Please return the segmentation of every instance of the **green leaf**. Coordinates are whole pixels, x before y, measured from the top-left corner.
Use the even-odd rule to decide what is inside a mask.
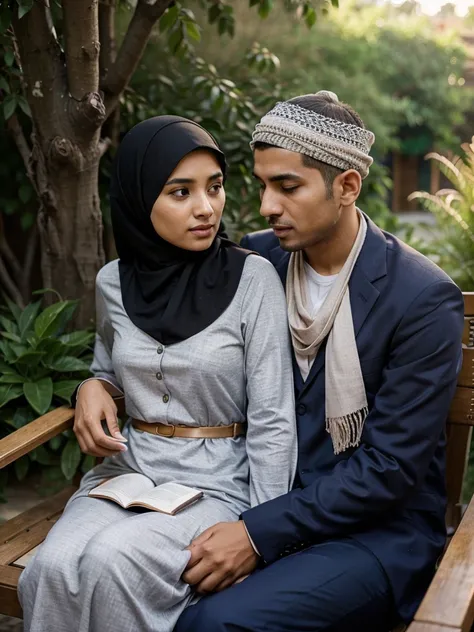
[[[79,383],[78,380],[63,380],[54,383],[54,395],[64,400],[70,404],[71,402],[71,397],[74,391],[77,387]]]
[[[310,28],[315,24],[317,20],[317,16],[316,12],[314,8],[309,7],[307,12],[305,18],[306,25]]]
[[[13,95],[8,95],[3,102],[3,108],[4,116],[5,120],[7,120],[12,116],[15,111],[17,105],[17,101],[15,96]]]
[[[17,0],[19,7],[18,13],[19,19],[20,19],[26,15],[32,8],[34,3],[34,0]]]
[[[81,471],[82,473],[86,473],[94,467],[96,463],[96,457],[87,454],[83,461],[81,467]]]
[[[22,376],[16,373],[7,373],[0,376],[0,384],[22,384],[25,382],[25,378]]]
[[[32,328],[41,306],[41,301],[37,301],[39,302],[31,303],[22,311],[19,322],[19,328],[21,337],[24,339],[27,333],[29,333],[31,328]]]
[[[176,4],[173,6],[168,8],[165,12],[161,18],[159,22],[159,28],[160,32],[164,32],[165,30],[169,30],[176,22],[178,18],[179,12],[179,8]]]
[[[53,451],[57,451],[61,445],[62,443],[62,435],[54,437],[48,442],[48,444]]]
[[[19,329],[16,323],[11,320],[5,316],[1,315],[0,316],[0,324],[6,332],[13,333],[18,333]]]
[[[23,112],[29,117],[31,118],[32,114],[31,115],[31,110],[28,101],[22,96],[21,95],[18,99],[18,103]]]
[[[73,347],[80,346],[85,347],[93,341],[95,337],[95,333],[86,331],[77,331],[71,333],[65,334],[59,337],[59,341],[64,345],[69,347]]]
[[[0,359],[0,373],[4,373],[12,374],[16,373],[16,372],[13,366],[4,361],[5,360]]]
[[[22,342],[21,338],[17,335],[9,332],[0,332],[3,337],[7,338],[7,339],[17,343],[21,343]]]
[[[201,40],[201,33],[198,25],[194,22],[188,21],[190,22],[186,22],[186,31],[188,36],[192,39],[198,42]]]
[[[258,12],[260,17],[263,18],[269,17],[268,16],[271,11],[273,7],[273,0],[260,0]]]
[[[28,407],[21,407],[16,409],[13,418],[13,423],[15,428],[17,429],[24,426],[29,423],[35,419],[35,413]]]
[[[20,218],[20,221],[21,227],[23,231],[27,231],[31,228],[32,228],[35,222],[35,216],[33,213],[29,212],[23,212]]]
[[[0,89],[7,93],[8,95],[11,92],[10,87],[8,83],[4,77],[0,77]]]
[[[171,33],[171,34],[168,40],[168,44],[170,49],[172,53],[176,54],[180,47],[183,40],[183,36],[181,30],[177,29]]]
[[[45,414],[48,410],[51,404],[53,393],[53,383],[50,376],[36,382],[31,382],[23,384],[23,392],[28,402],[39,415]]]
[[[28,455],[26,455],[15,461],[14,466],[15,473],[18,481],[24,480],[28,472],[30,464],[30,460]]]
[[[64,356],[52,360],[47,363],[45,361],[45,365],[54,370],[60,372],[68,372],[85,371],[89,371],[89,365],[82,360],[78,358],[71,356]]]
[[[66,479],[71,480],[74,476],[80,463],[81,457],[81,451],[76,439],[74,437],[68,441],[61,455],[61,469]]]
[[[54,304],[46,308],[36,319],[34,325],[36,336],[40,339],[47,338],[57,332],[62,323],[61,316],[71,302],[63,301]]]
[[[12,49],[7,49],[4,54],[4,58],[5,64],[9,67],[13,66],[14,60],[14,53]]]
[[[6,340],[0,340],[0,354],[6,359],[8,363],[13,364],[17,362],[17,356],[14,352],[12,348],[12,344],[7,342]]]
[[[10,385],[0,385],[0,408],[1,408],[10,401],[11,401],[19,397],[23,394],[23,388],[18,385],[14,385],[8,384]]]
[[[44,446],[40,445],[40,446],[30,453],[30,459],[37,462],[41,465],[50,465],[52,461],[51,456],[48,452]]]
[[[4,296],[4,299],[10,311],[14,317],[16,322],[19,323],[19,320],[21,316],[22,311],[19,306],[12,301],[6,296]]]
[[[29,365],[29,368],[37,366],[44,355],[44,353],[40,351],[32,351],[27,349],[27,350],[19,354],[16,360],[17,363]]]
[[[23,183],[20,187],[18,191],[18,194],[20,199],[23,204],[27,204],[30,200],[32,196],[33,191],[31,186],[27,183]]]

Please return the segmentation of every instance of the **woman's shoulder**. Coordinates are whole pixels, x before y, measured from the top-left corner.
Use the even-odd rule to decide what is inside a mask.
[[[120,290],[120,281],[118,259],[106,263],[99,271],[96,278],[96,285],[102,292],[107,294],[108,292],[112,291]]]
[[[272,263],[262,256],[255,254],[249,254],[246,259],[242,275],[242,280],[248,283],[258,283],[266,280],[269,284],[281,286],[282,284],[281,280],[277,272]]]

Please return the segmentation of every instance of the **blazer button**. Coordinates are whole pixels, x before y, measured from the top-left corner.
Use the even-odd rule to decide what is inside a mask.
[[[163,395],[163,399],[162,397],[164,403],[168,403],[170,398],[168,394]]]
[[[163,376],[161,372],[157,372],[156,375],[157,380],[162,380],[163,378]]]
[[[161,345],[159,345],[157,349],[157,353],[160,354],[162,354],[164,350],[164,347]]]
[[[296,409],[297,414],[300,415],[304,415],[307,411],[307,407],[303,404],[299,404]]]

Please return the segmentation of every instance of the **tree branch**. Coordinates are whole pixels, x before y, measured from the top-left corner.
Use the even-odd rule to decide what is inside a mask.
[[[109,71],[116,57],[115,24],[115,20],[116,0],[99,0],[99,28],[100,50],[99,62],[100,76],[102,81]]]
[[[76,101],[82,99],[85,94],[98,91],[99,83],[99,49],[98,0],[62,0],[63,12],[63,23],[67,74],[69,92]]]
[[[115,61],[105,79],[102,87],[106,96],[105,101],[108,116],[114,110],[121,94],[129,82],[140,60],[154,25],[163,14],[173,0],[138,0],[135,11]]]
[[[0,257],[0,282],[3,286],[12,299],[20,308],[24,309],[25,306],[20,292],[11,278],[9,273],[2,259]]]
[[[31,162],[31,150],[26,139],[22,128],[15,113],[7,120],[7,126],[13,138],[24,163],[27,175],[34,189],[37,194],[37,189],[36,182]]]
[[[64,118],[64,99],[66,92],[66,85],[64,73],[64,62],[61,58],[61,51],[49,20],[49,8],[46,4],[34,1],[33,8],[20,20],[15,10],[13,20],[13,26],[27,87],[27,98],[32,111],[33,120],[37,129],[41,131],[43,137],[53,136],[59,124]]]
[[[38,238],[38,229],[36,221],[31,230],[28,238],[26,252],[23,267],[23,275],[21,283],[21,292],[24,298],[25,302],[28,302],[30,295],[30,282],[32,269],[34,264]]]

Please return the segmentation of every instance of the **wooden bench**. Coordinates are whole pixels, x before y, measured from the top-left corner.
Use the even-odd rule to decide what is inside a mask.
[[[452,537],[434,578],[408,632],[469,632],[474,620],[474,499],[463,513],[461,502],[461,493],[474,423],[474,293],[465,293],[465,323],[463,339],[463,364],[448,420],[447,471],[448,504],[447,526]],[[17,597],[17,587],[22,568],[15,565],[15,561],[41,543],[54,523],[60,516],[67,500],[75,490],[75,486],[70,486],[54,496],[0,526],[0,614],[22,618],[22,612]],[[4,467],[65,430],[73,426],[74,410],[62,407],[39,418],[0,440],[0,468]]]

